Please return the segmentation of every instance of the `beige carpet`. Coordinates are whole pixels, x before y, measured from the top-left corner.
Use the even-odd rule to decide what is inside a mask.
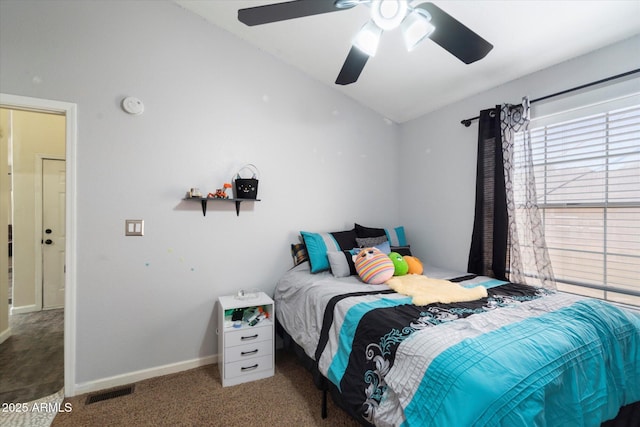
[[[230,387],[222,388],[217,365],[210,365],[176,374],[151,379],[136,383],[132,394],[85,405],[87,395],[66,398],[64,402],[71,404],[71,412],[57,414],[52,426],[238,426],[249,427],[272,426],[356,426],[361,425],[350,417],[328,397],[328,419],[321,419],[321,405],[322,393],[315,388],[310,373],[303,368],[291,353],[280,351],[276,354],[276,372],[274,377]]]

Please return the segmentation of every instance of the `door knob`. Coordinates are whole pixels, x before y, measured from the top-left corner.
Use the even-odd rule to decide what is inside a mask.
[[[46,239],[48,240],[45,240],[45,244],[50,245],[54,242],[50,239]]]

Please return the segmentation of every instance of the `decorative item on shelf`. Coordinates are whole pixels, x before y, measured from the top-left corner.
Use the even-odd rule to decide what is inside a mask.
[[[208,197],[216,199],[228,199],[229,197],[226,193],[227,189],[232,187],[233,186],[229,183],[224,183],[223,188],[219,189],[217,189],[215,193],[210,193],[209,192]]]
[[[238,170],[238,171],[235,175],[235,199],[257,199],[258,184],[259,180],[258,178],[259,172],[256,166],[252,164],[246,164]],[[252,174],[251,178],[243,178],[240,173],[247,169]]]
[[[202,195],[201,191],[197,188],[191,188],[188,193],[188,197],[195,198],[201,198],[202,196]]]

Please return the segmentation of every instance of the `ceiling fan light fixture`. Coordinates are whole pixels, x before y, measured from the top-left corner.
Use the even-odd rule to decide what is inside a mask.
[[[353,41],[353,45],[371,57],[375,56],[380,40],[382,33],[382,29],[377,26],[373,21],[368,21],[356,35]]]
[[[401,31],[405,45],[408,51],[412,51],[421,41],[433,33],[435,27],[431,22],[431,16],[425,11],[421,9],[416,9],[407,15],[401,25]]]
[[[433,3],[419,0],[279,0],[274,3],[238,9],[238,20],[247,26],[252,26],[284,21],[349,9],[359,5],[366,5],[370,7],[371,19],[361,29],[352,40],[352,45],[335,82],[340,85],[348,85],[356,82],[369,58],[375,55],[383,32],[400,27],[407,48],[411,50],[425,38],[429,37],[435,43],[464,63],[471,64],[483,58],[493,49],[493,45]]]
[[[397,28],[406,17],[408,9],[408,4],[407,0],[372,0],[371,5],[371,17],[372,19],[378,27],[385,31]]]

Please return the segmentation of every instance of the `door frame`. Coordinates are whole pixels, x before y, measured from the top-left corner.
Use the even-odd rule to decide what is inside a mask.
[[[67,102],[0,93],[0,106],[9,109],[21,109],[31,111],[64,114],[66,118],[65,153],[67,170],[66,179],[66,230],[65,263],[66,267],[65,282],[64,337],[64,396],[74,396],[76,387],[75,379],[76,339],[76,300],[77,290],[76,286],[77,274],[77,156],[77,104]]]
[[[66,157],[53,155],[41,154],[36,154],[36,160],[35,171],[37,178],[35,182],[34,194],[35,198],[34,202],[35,210],[35,237],[42,239],[42,225],[43,227],[42,217],[44,213],[43,208],[43,199],[44,192],[43,181],[43,160],[61,160],[66,162]],[[44,292],[43,257],[42,244],[35,246],[35,281],[36,285],[35,294],[36,309],[41,311],[44,307]]]

